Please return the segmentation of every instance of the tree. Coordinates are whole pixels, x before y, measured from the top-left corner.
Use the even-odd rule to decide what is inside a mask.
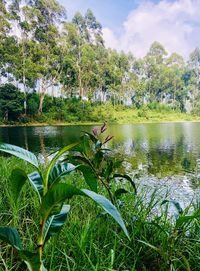
[[[6,84],[1,86],[0,87],[0,112],[2,117],[4,121],[9,121],[11,120],[16,121],[23,111],[23,94],[19,92],[19,88],[18,90],[14,85],[10,84]]]
[[[60,34],[58,24],[62,24],[62,21],[65,17],[65,11],[63,7],[55,0],[48,1],[46,0],[34,0],[30,2],[31,9],[31,13],[29,19],[32,26],[33,39],[35,42],[36,57],[36,61],[38,73],[38,80],[40,100],[38,112],[42,114],[43,108],[43,104],[44,98],[47,92],[48,88],[53,86],[59,82],[61,70],[62,70],[62,61],[63,57],[61,48],[60,47]]]
[[[90,9],[88,9],[85,15],[86,16],[82,16],[80,12],[77,12],[74,16],[72,21],[75,26],[77,31],[76,34],[76,38],[72,40],[76,42],[74,43],[75,47],[74,51],[76,59],[76,63],[78,74],[78,78],[79,94],[80,98],[86,95],[86,92],[91,90],[91,86],[92,88],[95,80],[96,80],[95,75],[93,69],[96,63],[94,57],[95,51],[99,46],[103,46],[102,27],[100,23],[98,22]],[[94,61],[94,63],[91,62],[91,67],[89,72],[88,70],[89,66],[87,64],[88,62],[85,57],[85,53],[90,58],[91,56],[91,61]],[[89,85],[85,83],[89,78]],[[91,55],[86,52],[90,51]],[[73,32],[75,33],[75,29]],[[87,67],[83,66],[87,65]]]
[[[6,7],[6,3],[4,0],[0,0],[0,83],[1,81],[1,77],[3,74],[3,69],[6,63],[4,52],[5,46],[5,41],[8,33],[10,29],[10,25],[8,19],[8,13]]]
[[[156,64],[162,64],[164,60],[164,58],[167,54],[166,50],[165,49],[159,42],[155,41],[150,47],[148,54],[147,52],[147,57],[151,57],[155,59]]]
[[[188,65],[189,70],[191,70],[190,82],[190,86],[189,93],[191,97],[192,107],[194,107],[194,105],[196,98],[199,94],[200,86],[200,49],[197,47],[190,55]]]
[[[8,21],[8,13],[6,7],[6,1],[2,0],[0,0],[0,38],[4,38],[6,34],[10,29],[10,25]]]
[[[19,49],[18,52],[18,56],[15,62],[15,67],[12,71],[15,77],[19,82],[23,84],[24,102],[24,113],[26,116],[27,106],[27,95],[29,87],[33,87],[34,83],[35,83],[36,77],[31,75],[35,74],[32,72],[35,71],[35,64],[32,60],[32,48],[31,48],[34,44],[30,38],[30,33],[32,26],[28,20],[29,16],[29,7],[25,5],[25,2],[21,0],[12,0],[9,6],[10,18],[11,22],[14,26],[14,29],[18,32],[15,38],[18,42]]]
[[[166,59],[166,65],[169,66],[176,66],[178,68],[183,69],[185,66],[185,62],[182,56],[176,53],[172,53],[169,58]]]

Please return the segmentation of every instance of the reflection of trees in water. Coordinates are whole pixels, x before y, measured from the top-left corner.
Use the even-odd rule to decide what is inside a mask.
[[[168,124],[149,124],[127,125],[111,125],[106,133],[107,134],[114,135],[114,139],[109,144],[109,148],[119,150],[123,155],[127,155],[134,168],[136,168],[141,164],[147,166],[148,172],[152,174],[171,175],[179,173],[184,171],[189,172],[194,172],[196,165],[196,159],[200,158],[200,123],[183,123],[175,124],[172,123]],[[24,147],[37,154],[41,153],[45,156],[58,149],[73,142],[79,141],[82,131],[90,131],[95,126],[77,126],[56,127],[11,127],[0,128],[0,137],[1,141]]]
[[[128,156],[131,163],[135,169],[141,164],[146,165],[149,174],[163,176],[179,174],[185,172],[194,172],[196,168],[197,155],[192,152],[193,151],[188,151],[188,146],[183,135],[174,142],[170,141],[162,143],[159,141],[154,140],[150,138],[146,138],[145,142],[140,138],[137,140],[129,140],[121,144],[116,144],[113,146],[125,154],[124,155]]]

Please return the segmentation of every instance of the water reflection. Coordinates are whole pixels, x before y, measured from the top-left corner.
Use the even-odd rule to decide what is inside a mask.
[[[187,172],[198,174],[200,167],[198,162],[200,158],[200,123],[195,123],[186,122],[182,123],[143,124],[127,125],[110,125],[106,134],[114,135],[114,139],[109,143],[112,148],[117,150],[128,158],[135,169],[144,167],[148,174],[160,176],[166,176],[180,174]],[[0,128],[0,141],[18,145],[36,153],[46,156],[53,151],[78,140],[83,130],[84,131],[91,131],[93,126],[63,126],[53,127],[49,126],[47,127],[4,127]]]

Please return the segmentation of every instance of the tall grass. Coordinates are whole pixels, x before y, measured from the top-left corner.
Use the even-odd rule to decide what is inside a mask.
[[[130,193],[123,196],[120,203],[120,209],[127,226],[132,241],[127,240],[121,231],[111,218],[106,215],[102,214],[102,210],[93,203],[82,198],[73,198],[72,211],[68,216],[67,221],[60,234],[52,238],[49,245],[45,248],[45,261],[49,270],[56,271],[106,271],[104,270],[112,271],[116,270],[123,271],[127,270],[132,271],[154,271],[183,270],[192,271],[199,270],[200,260],[200,220],[199,216],[183,224],[179,227],[176,227],[176,221],[177,217],[172,215],[174,219],[169,215],[169,207],[170,203],[161,204],[163,199],[158,199],[157,192],[152,192],[150,197],[145,189],[139,189],[140,192],[136,195]],[[38,231],[37,227],[39,218],[36,212],[38,203],[36,194],[29,187],[28,182],[23,189],[19,203],[16,207],[9,192],[9,177],[11,170],[17,167],[24,168],[27,172],[32,172],[32,168],[25,163],[15,158],[0,157],[0,185],[1,189],[0,204],[0,226],[15,226],[20,232],[27,249],[32,249]],[[16,251],[2,242],[0,242],[0,270],[12,270],[17,271],[26,270],[25,265],[19,261]],[[200,210],[200,202],[194,202],[179,215],[185,216],[196,210]],[[76,177],[71,176],[71,181]],[[174,214],[178,215],[178,210]],[[81,184],[81,180],[77,180]]]

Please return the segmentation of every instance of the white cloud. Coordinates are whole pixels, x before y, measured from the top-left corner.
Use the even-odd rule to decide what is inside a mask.
[[[164,45],[165,49],[170,53],[175,52],[182,54],[186,58],[195,47],[200,46],[200,18],[199,14],[200,6],[200,0],[178,0],[174,1],[162,0],[158,3],[154,3],[150,1],[142,1],[137,8],[131,11],[123,24],[122,30],[120,35],[115,33],[110,29],[104,27],[103,32],[106,46],[120,50],[131,51],[136,57],[143,57],[147,52],[151,44],[155,41],[157,41]]]

